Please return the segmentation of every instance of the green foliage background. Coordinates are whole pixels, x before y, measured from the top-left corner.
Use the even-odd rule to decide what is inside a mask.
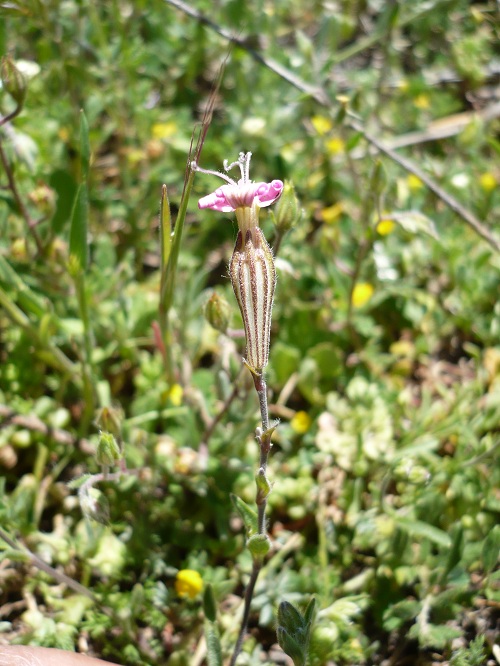
[[[249,377],[240,372],[243,341],[217,333],[204,319],[202,307],[214,289],[232,304],[232,329],[242,326],[226,275],[236,228],[231,216],[199,210],[192,199],[183,238],[171,322],[175,383],[168,382],[153,325],[158,319],[159,279],[158,209],[162,182],[167,184],[174,217],[180,201],[193,126],[199,121],[222,62],[227,62],[200,164],[214,170],[243,151],[253,151],[252,178],[293,181],[303,214],[280,244],[268,382],[272,417],[282,419],[274,440],[269,520],[273,549],[258,584],[242,664],[281,663],[275,643],[276,608],[283,599],[304,607],[313,594],[319,610],[311,639],[310,664],[485,664],[498,637],[500,515],[500,352],[499,253],[421,182],[389,157],[375,154],[363,136],[364,129],[389,144],[411,132],[430,133],[437,118],[450,133],[423,142],[413,136],[398,153],[408,157],[488,228],[498,234],[500,125],[491,109],[499,105],[498,4],[447,0],[275,2],[197,1],[190,6],[246,44],[232,47],[217,31],[160,0],[96,3],[73,0],[20,0],[0,3],[0,50],[28,72],[27,95],[21,114],[0,129],[3,169],[0,194],[0,524],[10,538],[97,595],[94,602],[59,583],[5,542],[0,567],[0,641],[76,649],[124,664],[193,664],[203,633],[201,598],[179,598],[174,583],[178,569],[196,569],[216,593],[223,650],[229,655],[238,629],[237,613],[251,564],[241,523],[232,510],[230,492],[253,503],[258,406]],[[121,408],[126,465],[140,473],[98,485],[110,508],[106,525],[84,518],[71,479],[100,471],[94,453],[98,437],[94,408]],[[331,100],[326,106],[267,66],[254,60],[251,50],[267,57]],[[201,197],[219,186],[215,177],[196,175],[195,194]],[[82,109],[88,122],[89,174],[80,130]],[[2,117],[15,107],[5,88],[0,97]],[[276,234],[271,217],[262,215],[269,240]],[[351,117],[360,119],[363,132],[351,129]]]

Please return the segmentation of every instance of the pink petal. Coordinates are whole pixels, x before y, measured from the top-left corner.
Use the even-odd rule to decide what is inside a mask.
[[[211,194],[201,198],[198,203],[200,209],[210,208],[210,209],[222,212],[231,212],[238,208],[251,207],[255,201],[261,208],[270,205],[281,195],[283,188],[283,183],[279,180],[274,180],[270,183],[249,183],[234,185],[223,185]]]

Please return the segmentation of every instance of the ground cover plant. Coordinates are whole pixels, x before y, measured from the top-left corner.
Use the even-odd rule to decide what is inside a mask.
[[[499,118],[499,5],[452,0],[298,2],[291,0],[245,4],[228,0],[85,3],[74,0],[0,1],[1,86],[0,115],[0,645],[61,647],[122,664],[293,664],[475,665],[500,663],[500,483]],[[231,285],[238,213],[196,206],[222,184],[209,171],[219,170],[236,180],[239,167],[221,168],[252,152],[251,180],[281,184],[271,205],[260,212],[260,225],[275,258],[264,250],[264,274],[277,273],[267,364],[266,325],[256,330],[260,341],[245,351],[252,330]],[[262,449],[272,433],[272,447],[263,467]]]

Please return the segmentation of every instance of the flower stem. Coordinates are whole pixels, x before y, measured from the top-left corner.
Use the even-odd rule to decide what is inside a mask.
[[[271,445],[272,430],[269,426],[269,417],[267,395],[267,387],[262,373],[251,372],[259,399],[262,425],[258,438],[260,446],[259,475],[265,477]],[[239,634],[229,666],[234,666],[241,651],[244,637],[247,631],[251,605],[255,587],[262,565],[262,558],[254,557],[251,576],[245,592],[244,603],[244,611]],[[256,502],[258,507],[258,515],[257,524],[258,534],[264,535],[266,531],[265,515],[267,504],[267,496],[257,490]]]
[[[241,651],[243,641],[247,628],[249,619],[251,602],[258,576],[262,567],[262,561],[255,559],[253,565],[251,576],[245,592],[245,601],[244,612],[241,625],[240,630],[230,663],[230,666],[235,666],[238,657]]]

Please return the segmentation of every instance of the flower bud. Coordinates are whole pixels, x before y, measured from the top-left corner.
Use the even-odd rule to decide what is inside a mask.
[[[246,338],[246,363],[256,373],[260,373],[268,363],[271,319],[274,293],[276,282],[276,272],[272,252],[260,228],[254,225],[243,232],[239,231],[229,267],[229,272],[232,285],[242,316]]]
[[[99,410],[96,416],[96,425],[101,429],[119,438],[121,435],[121,424],[123,420],[123,412],[120,407],[104,407]]]
[[[300,220],[302,216],[302,210],[300,207],[298,199],[296,195],[294,185],[289,181],[285,181],[282,195],[275,207],[275,211],[273,215],[274,221],[277,228],[280,233],[284,233],[296,225]]]
[[[229,324],[231,309],[229,304],[224,297],[215,292],[214,291],[206,303],[204,310],[205,317],[210,325],[217,330],[223,333],[225,333]]]
[[[271,546],[270,541],[268,536],[264,534],[255,534],[248,539],[247,545],[251,553],[254,558],[261,558],[265,556],[269,551]]]
[[[114,465],[121,457],[120,448],[115,438],[111,433],[105,432],[100,433],[96,451],[96,460],[99,465],[108,467]]]
[[[22,106],[25,98],[27,89],[26,84],[26,79],[16,66],[13,60],[8,56],[4,56],[1,61],[0,70],[1,79],[3,87],[12,97],[16,103],[18,107]]]

